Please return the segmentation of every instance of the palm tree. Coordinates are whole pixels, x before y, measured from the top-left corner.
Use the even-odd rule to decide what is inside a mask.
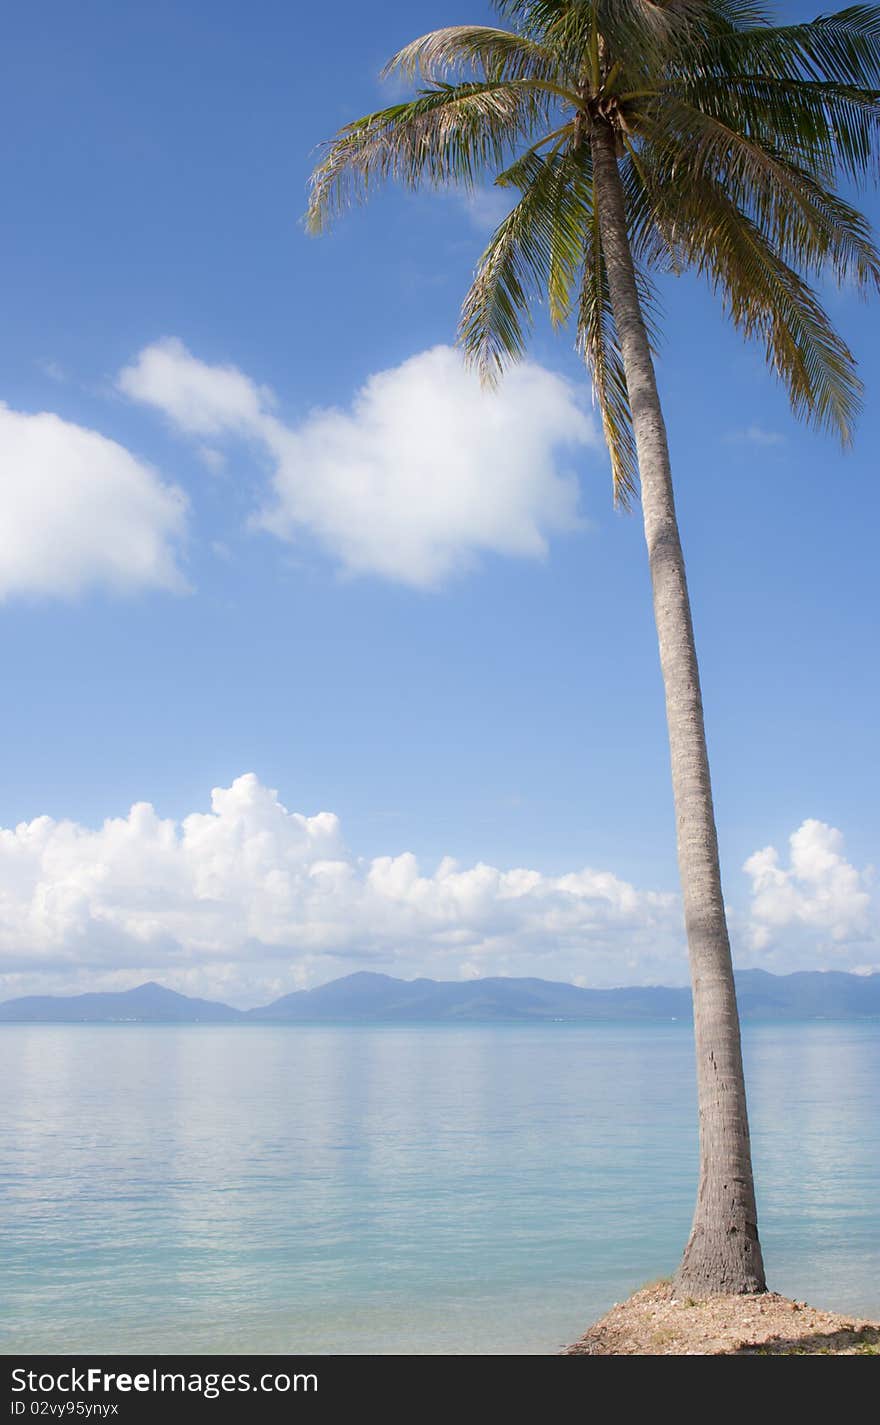
[[[524,351],[532,303],[544,301],[557,327],[573,319],[578,347],[587,361],[610,455],[615,501],[626,506],[640,490],[666,701],[681,880],[693,989],[700,1133],[700,1179],[692,1231],[675,1281],[678,1292],[696,1297],[766,1290],[758,1232],[737,1007],[721,882],[697,658],[671,479],[669,450],[653,365],[651,273],[704,273],[737,329],[763,343],[767,361],[787,389],[794,412],[850,442],[861,390],[850,351],[832,326],[809,282],[824,273],[863,290],[880,286],[880,261],[867,221],[838,192],[840,177],[860,181],[869,172],[880,122],[880,6],[858,5],[808,23],[775,27],[765,5],[750,0],[495,0],[511,29],[467,25],[435,31],[409,44],[390,61],[387,71],[422,83],[414,97],[346,125],[329,145],[312,181],[309,226],[314,232],[380,180],[474,187],[490,176],[517,199],[484,251],[463,305],[460,336],[466,353],[489,382]]]

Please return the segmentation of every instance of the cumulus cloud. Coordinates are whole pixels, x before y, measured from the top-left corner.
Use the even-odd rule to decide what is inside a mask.
[[[211,793],[210,809],[169,820],[144,801],[95,828],[43,816],[0,832],[0,999],[35,992],[121,987],[154,978],[188,993],[216,996],[245,1006],[364,967],[399,975],[456,979],[490,975],[531,975],[586,984],[687,983],[687,967],[678,895],[636,887],[607,869],[584,868],[554,875],[528,868],[461,864],[448,857],[427,868],[409,851],[361,858],[347,847],[337,816],[325,811],[310,815],[288,810],[275,792],[250,773]],[[737,963],[758,963],[776,971],[813,967],[867,969],[876,958],[864,949],[879,924],[865,876],[843,858],[839,833],[813,820],[793,834],[791,868],[783,868],[772,847],[756,853],[746,864],[755,889],[749,935],[742,934]]]
[[[877,938],[878,926],[877,907],[871,892],[872,869],[857,870],[844,856],[842,832],[818,820],[808,819],[789,837],[790,863],[785,867],[776,848],[769,846],[752,854],[743,867],[751,880],[750,943],[754,950],[779,954],[791,953],[810,945],[833,957],[850,956],[857,947]]]
[[[181,491],[161,481],[157,474],[121,445],[95,431],[64,420],[52,413],[26,414],[0,405],[0,598],[18,594],[71,595],[98,584],[122,591],[151,587],[178,589],[185,587],[174,553],[185,527],[186,503]]]
[[[147,347],[119,376],[119,386],[128,396],[162,411],[184,433],[197,438],[246,438],[265,450],[272,464],[271,495],[251,523],[289,543],[308,535],[349,575],[373,575],[427,589],[474,565],[484,553],[538,559],[546,554],[551,536],[578,528],[578,484],[567,462],[596,440],[593,425],[572,385],[533,362],[512,370],[497,391],[485,392],[451,347],[437,346],[369,378],[346,409],[316,409],[297,425],[278,419],[272,394],[232,367],[206,365],[173,338]]]
[[[117,383],[120,390],[132,399],[158,408],[183,431],[192,435],[214,437],[233,432],[259,431],[263,418],[273,399],[268,389],[258,386],[236,368],[228,365],[211,365],[194,358],[179,339],[168,338],[143,349],[134,363],[120,371]]]
[[[149,803],[140,803],[96,829],[43,816],[0,833],[0,963],[3,998],[37,988],[129,984],[150,976],[195,992],[225,993],[246,1002],[366,966],[407,975],[427,973],[454,979],[466,974],[529,973],[607,984],[686,976],[676,896],[637,889],[608,871],[584,869],[558,876],[481,864],[465,867],[448,858],[426,871],[411,852],[361,859],[346,849],[337,817],[327,811],[310,816],[290,811],[252,774],[212,793],[210,812],[194,812],[178,822],[160,817]]]

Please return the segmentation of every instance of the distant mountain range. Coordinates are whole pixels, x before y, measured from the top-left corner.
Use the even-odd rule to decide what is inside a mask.
[[[127,991],[89,993],[71,996],[29,996],[0,1003],[0,1022],[38,1022],[75,1023],[103,1022],[212,1023],[236,1021],[244,1017],[240,1011],[222,1004],[183,995],[150,981]]]
[[[33,996],[0,1002],[0,1023],[235,1023],[571,1021],[633,1021],[690,1019],[692,997],[688,988],[644,987],[593,989],[529,978],[493,978],[448,982],[419,979],[409,981],[369,972],[358,972],[311,990],[290,993],[264,1007],[242,1011],[217,1002],[188,997],[153,982],[125,991],[62,996]],[[880,1016],[880,973],[862,976],[838,972],[800,972],[780,977],[754,968],[736,974],[742,1018],[767,1020],[858,1019]]]

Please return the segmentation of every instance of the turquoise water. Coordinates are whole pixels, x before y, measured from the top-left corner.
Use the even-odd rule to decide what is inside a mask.
[[[0,1034],[0,1076],[6,1100],[1,1142],[3,1351],[117,1351],[490,1353],[555,1351],[638,1285],[673,1269],[687,1234],[695,1189],[694,1097],[690,1027],[670,1025],[335,1027],[4,1026]],[[880,1315],[880,1023],[747,1026],[745,1037],[763,1242],[772,1287],[844,1311]]]

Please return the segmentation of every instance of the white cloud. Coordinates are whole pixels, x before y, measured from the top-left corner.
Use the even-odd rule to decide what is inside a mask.
[[[129,397],[162,410],[175,425],[188,434],[213,437],[233,432],[259,431],[265,412],[273,404],[269,389],[259,387],[234,367],[207,364],[193,357],[177,338],[168,338],[143,349],[134,363],[120,372],[117,385]]]
[[[503,221],[519,198],[519,194],[516,190],[494,187],[483,187],[467,192],[456,190],[455,195],[474,227],[480,232],[486,234],[490,233]]]
[[[761,447],[777,447],[785,444],[785,437],[782,433],[752,424],[745,428],[732,432],[727,439],[735,443],[743,443],[755,445]]]
[[[223,452],[208,446],[200,446],[197,453],[204,466],[213,474],[217,475],[222,473],[226,466],[226,458]]]
[[[505,869],[482,863],[464,867],[449,857],[426,869],[410,851],[360,858],[347,847],[336,815],[293,813],[251,773],[212,793],[210,810],[166,820],[145,801],[94,829],[44,816],[0,832],[0,999],[25,993],[128,986],[152,977],[183,991],[256,1004],[298,986],[321,983],[358,968],[450,979],[490,975],[530,975],[585,984],[687,983],[687,967],[678,895],[638,888],[608,870],[586,868],[555,875],[521,867]],[[755,853],[745,866],[755,885],[750,924],[735,959],[781,972],[811,967],[862,970],[877,961],[877,908],[868,891],[868,877],[845,862],[838,832],[809,820],[793,835],[791,868],[783,869],[772,847]]]
[[[69,379],[66,371],[62,365],[56,361],[51,359],[37,360],[37,367],[50,379],[59,383],[65,383]]]
[[[843,853],[842,832],[816,819],[808,819],[789,837],[790,861],[788,868],[781,865],[778,851],[772,846],[756,851],[743,866],[752,883],[750,938],[753,949],[773,955],[796,955],[809,946],[834,958],[851,955],[855,948],[876,938],[878,926],[877,908],[871,895],[871,868],[860,871],[847,861]]]
[[[539,559],[546,554],[550,536],[578,528],[578,484],[563,457],[595,442],[594,428],[575,390],[564,379],[531,362],[513,369],[497,391],[485,392],[451,347],[437,346],[367,380],[347,409],[318,409],[293,426],[275,416],[273,396],[235,368],[210,366],[193,357],[179,341],[167,340],[145,349],[120,375],[119,385],[127,395],[163,411],[183,432],[200,437],[243,437],[261,445],[273,461],[272,494],[251,523],[291,543],[308,533],[348,575],[375,575],[425,589],[474,566],[483,553]]]
[[[175,545],[184,533],[186,509],[185,497],[122,446],[96,431],[68,422],[51,413],[25,414],[0,404],[0,598],[16,594],[70,595],[97,584],[124,591],[147,587],[185,588],[175,557]]]
[[[586,869],[560,876],[480,864],[463,868],[447,857],[430,873],[409,852],[360,860],[345,848],[337,818],[326,811],[310,817],[291,812],[254,775],[246,775],[213,792],[210,813],[192,813],[178,823],[160,817],[149,803],[137,803],[126,817],[109,819],[98,830],[44,816],[0,833],[0,960],[3,998],[40,987],[104,986],[152,977],[193,990],[253,1001],[303,982],[321,982],[364,964],[407,975],[431,973],[448,978],[487,973],[535,973],[605,984],[686,977],[676,896],[637,889],[609,872]]]

